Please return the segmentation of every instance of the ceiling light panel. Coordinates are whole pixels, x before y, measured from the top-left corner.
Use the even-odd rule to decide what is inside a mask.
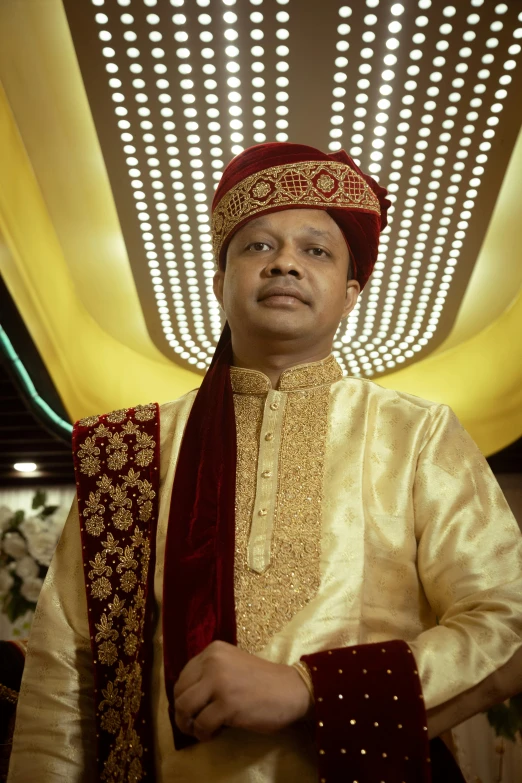
[[[66,9],[109,175],[147,326],[157,346],[175,361],[202,373],[209,364],[222,327],[222,316],[212,288],[214,269],[210,232],[210,208],[223,169],[230,158],[252,144],[275,140],[308,143],[333,152],[344,149],[380,183],[389,185],[391,206],[373,277],[337,337],[333,348],[346,373],[373,378],[415,361],[433,350],[447,336],[458,312],[521,120],[521,107],[511,98],[521,92],[520,61],[522,26],[516,2],[484,5],[475,0],[454,5],[423,0],[407,4],[373,0],[321,4],[320,13],[315,0],[244,0],[132,0],[66,0]]]
[[[393,370],[432,350],[448,332],[477,251],[459,268],[469,237],[469,228],[477,202],[481,206],[480,190],[508,92],[497,90],[506,79],[504,63],[513,45],[513,26],[505,38],[502,62],[488,51],[502,45],[490,35],[505,28],[494,10],[482,24],[478,13],[468,22],[469,9],[457,20],[457,7],[447,4],[434,9],[423,0],[416,9],[399,4],[369,8],[371,13],[355,15],[351,6],[340,7],[337,46],[346,53],[336,57],[332,88],[334,113],[330,121],[330,150],[346,148],[355,160],[377,180],[389,183],[391,204],[387,227],[383,233],[376,269],[359,302],[335,338],[335,354],[348,373],[370,377]],[[379,42],[371,34],[376,27],[380,32]],[[345,113],[340,98],[351,108]],[[487,92],[491,97],[489,103],[481,97]],[[514,59],[520,50],[512,49]]]

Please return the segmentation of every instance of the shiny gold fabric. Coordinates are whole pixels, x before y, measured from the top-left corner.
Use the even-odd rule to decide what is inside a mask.
[[[401,638],[408,641],[417,659],[432,735],[507,693],[517,677],[518,666],[504,666],[522,651],[522,539],[517,525],[484,459],[449,409],[409,395],[386,390],[368,381],[340,377],[332,358],[320,363],[294,368],[283,375],[276,391],[262,374],[235,369],[232,375],[238,425],[236,592],[240,644],[266,659],[291,664],[304,654],[339,646]],[[10,782],[93,781],[92,683],[77,511],[74,504],[41,597],[31,636],[19,706]],[[173,746],[163,682],[161,623],[156,629],[152,696],[154,711],[158,781],[240,783],[316,783],[313,743],[304,724],[276,736],[260,736],[227,729],[211,742],[176,753]],[[161,408],[161,494],[155,582],[156,601],[161,612],[164,550],[172,481],[183,430],[194,397],[193,393]],[[287,581],[283,624],[277,614],[284,574],[296,575],[296,581]],[[277,474],[265,478],[272,491],[266,496],[263,474],[273,464]],[[305,540],[305,534],[318,524],[318,541]],[[320,484],[310,466],[322,461]],[[265,609],[253,602],[255,586]],[[320,497],[320,521],[316,517],[317,491]],[[308,567],[300,570],[302,556]],[[311,437],[298,434],[305,428]]]

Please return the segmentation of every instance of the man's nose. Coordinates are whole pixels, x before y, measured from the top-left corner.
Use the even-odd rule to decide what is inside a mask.
[[[267,273],[271,276],[284,276],[291,275],[301,279],[303,273],[301,265],[296,257],[294,252],[289,249],[282,248],[280,252],[270,262],[267,266]]]

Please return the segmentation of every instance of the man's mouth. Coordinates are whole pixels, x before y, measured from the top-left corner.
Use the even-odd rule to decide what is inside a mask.
[[[296,301],[308,304],[301,292],[297,289],[284,286],[274,286],[263,292],[259,298],[259,301],[272,301],[273,303],[292,304]]]

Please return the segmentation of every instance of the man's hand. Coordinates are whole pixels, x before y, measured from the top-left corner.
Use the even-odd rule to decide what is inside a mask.
[[[236,727],[262,733],[275,732],[306,716],[311,707],[311,697],[303,680],[293,667],[270,662],[245,652],[225,642],[215,641],[185,666],[174,688],[176,723],[182,732],[193,735],[202,741],[210,739],[222,726]]]

